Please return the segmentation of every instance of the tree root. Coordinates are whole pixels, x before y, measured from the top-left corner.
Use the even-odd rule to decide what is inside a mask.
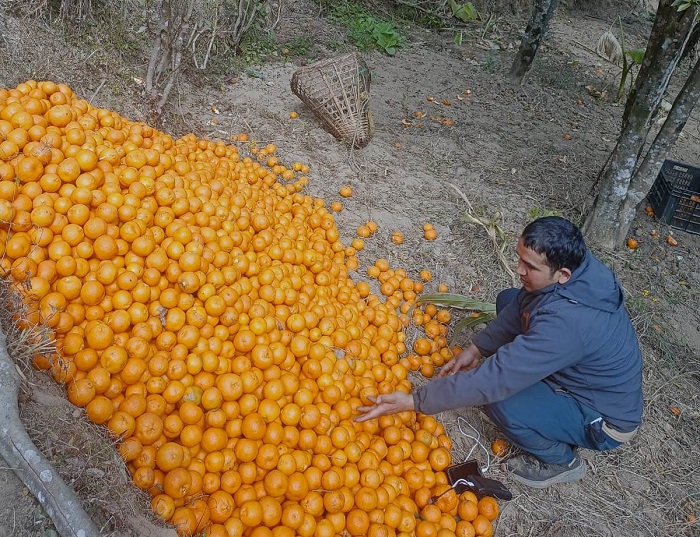
[[[0,454],[40,503],[53,522],[58,533],[63,537],[99,537],[100,531],[81,506],[80,502],[75,493],[64,481],[43,455],[32,442],[19,418],[18,400],[19,388],[19,377],[15,364],[7,352],[5,333],[0,328]]]

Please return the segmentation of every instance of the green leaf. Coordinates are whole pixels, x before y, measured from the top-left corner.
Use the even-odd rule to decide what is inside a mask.
[[[677,7],[677,11],[680,12],[684,11],[691,7],[694,3],[696,5],[700,4],[697,0],[675,0],[673,4],[672,3],[672,7]]]
[[[429,303],[445,307],[453,307],[459,309],[463,309],[487,313],[491,313],[495,314],[496,310],[495,304],[482,302],[471,299],[464,295],[452,293],[429,293],[418,296],[416,300],[416,304]]]
[[[635,64],[640,65],[642,64],[647,49],[631,49],[626,51],[626,53],[632,60]]]
[[[470,2],[463,4],[459,4],[454,0],[450,0],[450,5],[453,16],[458,19],[464,22],[469,22],[477,19],[479,16],[478,12],[475,6]]]
[[[463,331],[483,323],[488,323],[496,317],[495,313],[489,313],[483,312],[476,316],[469,316],[459,321],[453,328],[453,335],[450,342],[451,347],[459,338]]]

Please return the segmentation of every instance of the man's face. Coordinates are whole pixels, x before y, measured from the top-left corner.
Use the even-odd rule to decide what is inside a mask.
[[[522,237],[518,241],[516,250],[519,257],[519,261],[516,270],[524,289],[529,292],[536,291],[555,283],[565,284],[571,277],[571,271],[566,268],[559,269],[552,274],[550,267],[546,263],[546,256],[524,246]]]

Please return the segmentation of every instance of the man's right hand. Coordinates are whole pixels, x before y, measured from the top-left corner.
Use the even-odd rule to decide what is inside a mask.
[[[412,394],[399,391],[380,395],[376,398],[369,396],[368,398],[374,405],[360,406],[356,409],[360,414],[353,419],[357,422],[362,422],[385,415],[389,415],[407,411],[414,411],[414,400]]]
[[[444,365],[439,372],[438,377],[444,377],[462,371],[466,371],[474,368],[478,366],[481,357],[481,353],[475,345],[471,344],[470,346]]]

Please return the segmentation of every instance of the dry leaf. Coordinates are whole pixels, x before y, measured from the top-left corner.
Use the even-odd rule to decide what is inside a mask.
[[[676,239],[670,235],[668,235],[667,234],[666,241],[670,246],[676,246],[678,243]]]
[[[670,408],[669,406],[669,410],[673,415],[678,417],[680,414],[680,410],[679,408],[675,406],[671,406]]]
[[[700,196],[692,195],[691,194],[690,200],[696,202],[700,202]]]
[[[413,113],[414,117],[419,118],[425,117],[427,114],[421,111],[417,111]]]
[[[595,98],[598,99],[602,99],[606,97],[607,93],[606,91],[602,91],[602,92],[591,85],[585,87],[589,94]]]
[[[412,126],[412,123],[404,118],[401,122],[404,127],[408,127]]]
[[[211,108],[211,112],[218,115],[220,113],[219,109],[215,106],[213,105]]]
[[[453,126],[453,120],[443,117],[439,116],[434,118],[434,121],[438,122],[444,125],[449,127]]]
[[[451,102],[447,100],[443,100],[442,103],[445,106],[451,106],[452,104]]]
[[[433,102],[436,100],[433,97],[430,96],[426,97],[426,99],[428,102]]]

